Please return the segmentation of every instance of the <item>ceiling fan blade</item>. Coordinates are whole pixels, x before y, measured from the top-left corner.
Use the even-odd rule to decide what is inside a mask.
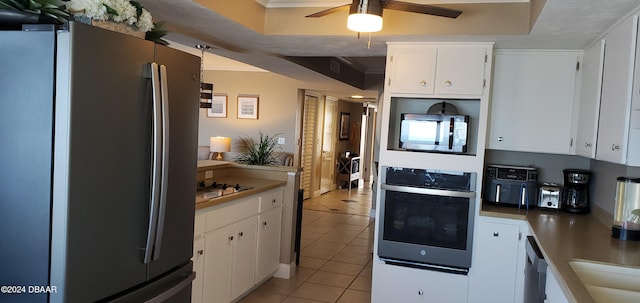
[[[316,17],[320,17],[340,11],[347,10],[348,10],[351,5],[352,4],[346,4],[344,5],[335,7],[321,11],[305,16],[306,17],[310,17],[314,18]]]
[[[457,18],[463,12],[459,10],[451,9],[429,5],[427,5],[397,1],[388,0],[383,2],[383,8],[388,9],[402,11],[432,15],[437,16],[452,18]]]

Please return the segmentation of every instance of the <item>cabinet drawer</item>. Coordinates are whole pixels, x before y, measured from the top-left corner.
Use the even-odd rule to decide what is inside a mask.
[[[249,217],[257,215],[260,203],[260,196],[252,196],[246,198],[240,199],[233,204],[225,207],[208,212],[206,216],[206,231],[208,232],[229,224],[236,222]]]
[[[262,213],[278,206],[282,205],[283,196],[283,192],[282,188],[278,188],[278,189],[266,192],[261,195],[259,212]]]

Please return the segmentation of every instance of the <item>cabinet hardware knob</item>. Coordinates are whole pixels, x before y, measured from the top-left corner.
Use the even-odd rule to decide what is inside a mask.
[[[267,221],[263,222],[263,226],[267,226],[267,222],[265,222]]]
[[[234,237],[235,236],[229,236],[228,239],[229,241],[233,241]]]
[[[204,253],[202,249],[197,251],[198,255],[203,255],[203,253]]]
[[[418,295],[422,296],[424,294],[423,290],[418,290]]]
[[[499,235],[499,233],[497,232],[493,232],[493,236],[496,237],[500,236]]]
[[[588,148],[592,146],[592,144],[588,143],[585,142],[585,148]]]
[[[274,205],[276,203],[276,199],[273,199],[272,202]]]
[[[452,86],[452,82],[448,80],[446,81],[445,82],[445,86],[449,87]]]
[[[241,238],[243,236],[243,232],[241,232],[238,234]]]
[[[500,142],[504,141],[503,140],[503,137],[499,137],[496,139]]]
[[[620,149],[620,145],[613,144],[611,148],[613,150],[618,150]]]
[[[419,84],[421,87],[425,87],[427,86],[427,82],[423,80],[419,82]]]

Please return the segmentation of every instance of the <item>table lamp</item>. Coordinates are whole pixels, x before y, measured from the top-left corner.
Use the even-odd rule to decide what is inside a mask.
[[[214,137],[210,137],[210,151],[212,152],[216,152],[217,156],[215,160],[223,160],[222,153],[225,152],[229,152],[231,149],[231,138],[227,137],[218,136]]]

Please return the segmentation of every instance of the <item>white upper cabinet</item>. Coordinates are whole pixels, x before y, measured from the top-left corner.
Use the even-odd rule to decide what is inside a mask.
[[[492,98],[489,119],[489,130],[487,138],[487,149],[563,154],[572,154],[573,118],[574,99],[578,63],[582,52],[578,51],[535,51],[505,50],[496,52],[494,62]]]
[[[604,37],[605,43],[605,51],[602,84],[602,92],[597,140],[596,159],[616,163],[627,164],[627,159],[629,144],[629,135],[631,115],[632,90],[638,23],[638,16],[633,16],[617,26]]]
[[[436,79],[435,90],[437,94],[458,95],[481,95],[483,91],[486,59],[487,51],[484,46],[443,46],[438,48],[437,58]]]
[[[389,44],[387,60],[387,91],[391,93],[430,95],[459,96],[481,96],[483,92],[485,83],[485,68],[487,63],[486,58],[492,46],[483,44],[479,45],[456,44],[452,45],[444,44]]]
[[[437,48],[431,47],[404,46],[400,48],[390,49],[387,63],[390,68],[391,75],[387,79],[388,89],[392,92],[399,92],[421,94],[426,94],[430,95],[434,93],[434,89]]]
[[[578,118],[576,134],[576,147],[575,154],[590,158],[595,158],[596,154],[596,143],[598,128],[597,120],[598,121],[600,105],[605,44],[604,40],[600,40],[587,49],[584,54],[582,64],[582,77],[580,93],[580,101],[578,113]]]

